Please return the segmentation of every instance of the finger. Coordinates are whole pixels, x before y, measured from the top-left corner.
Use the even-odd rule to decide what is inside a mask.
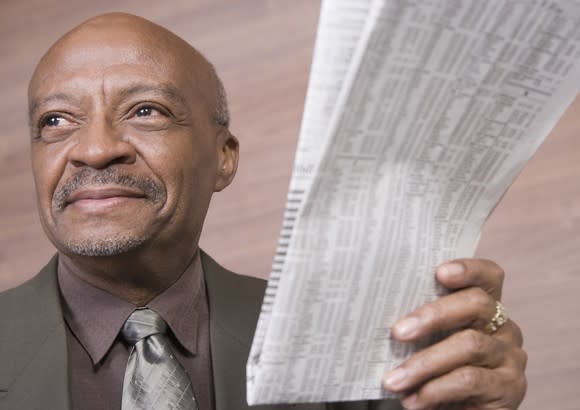
[[[396,369],[386,375],[383,385],[387,390],[398,393],[413,389],[431,379],[438,377],[455,369],[469,365],[493,368],[500,366],[505,360],[507,349],[504,343],[490,336],[472,329],[468,329],[452,335],[440,342],[414,354]]]
[[[496,307],[494,298],[480,288],[470,287],[442,297],[424,305],[408,316],[396,322],[392,329],[393,335],[398,341],[412,341],[434,333],[468,326],[482,330],[494,315]]]
[[[493,368],[499,366],[505,361],[507,349],[504,343],[492,337],[471,329],[467,329],[452,335],[446,339],[432,346],[414,354],[399,367],[387,375],[384,382],[385,388],[391,391],[398,392],[410,389],[430,379],[451,371],[456,368],[471,365]]]
[[[436,269],[436,276],[438,281],[446,287],[450,289],[460,289],[470,287],[477,287],[481,288],[490,294],[497,300],[501,299],[502,286],[505,274],[502,268],[494,262],[486,259],[457,259],[448,262],[440,266]]]
[[[526,388],[525,378],[521,375],[515,375],[508,371],[500,371],[471,366],[465,366],[457,369],[425,384],[416,392],[405,398],[401,402],[404,407],[410,410],[434,407],[440,404],[453,403],[470,403],[475,409],[485,405],[488,409],[516,409],[523,398]]]
[[[504,325],[499,328],[496,332],[492,334],[495,338],[504,342],[521,348],[523,345],[523,335],[521,330],[519,326],[512,320],[508,320]]]

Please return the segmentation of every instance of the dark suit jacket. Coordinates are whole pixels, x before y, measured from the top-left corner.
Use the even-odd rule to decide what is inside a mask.
[[[60,303],[56,271],[58,257],[54,257],[37,276],[20,286],[0,294],[0,410],[34,410],[38,409],[69,410],[69,399],[66,334]],[[375,402],[368,403],[356,402],[347,403],[262,406],[249,407],[246,403],[245,388],[245,367],[265,288],[265,281],[235,274],[224,269],[208,256],[202,252],[202,261],[208,289],[210,310],[210,334],[216,404],[216,410],[285,410],[291,408],[297,410],[340,410],[401,409],[397,403]]]

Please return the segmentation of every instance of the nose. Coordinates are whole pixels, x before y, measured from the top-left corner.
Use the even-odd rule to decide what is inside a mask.
[[[105,118],[90,121],[84,128],[77,133],[78,139],[69,153],[69,160],[71,164],[77,167],[81,167],[86,166],[97,169],[101,169],[116,164],[130,164],[136,162],[136,151],[134,146],[124,137],[121,129],[117,129],[112,123]]]

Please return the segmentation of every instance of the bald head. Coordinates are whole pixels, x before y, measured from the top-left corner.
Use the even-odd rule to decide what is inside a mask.
[[[206,103],[214,122],[222,126],[228,127],[230,121],[225,89],[212,64],[199,52],[185,41],[167,29],[143,18],[125,13],[106,13],[92,18],[82,23],[65,34],[48,50],[38,63],[29,85],[29,99],[30,111],[34,109],[36,88],[46,81],[55,68],[64,65],[74,65],[76,59],[76,64],[102,64],[107,62],[101,61],[93,61],[99,57],[93,50],[112,48],[117,48],[129,59],[134,58],[148,61],[152,65],[163,69],[163,64],[170,63],[176,64],[189,73],[190,85]]]

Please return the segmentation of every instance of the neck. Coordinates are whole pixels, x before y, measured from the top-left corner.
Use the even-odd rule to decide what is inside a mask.
[[[88,283],[128,302],[136,306],[143,306],[172,285],[181,275],[193,260],[198,251],[198,245],[186,249],[160,250],[142,249],[119,255],[102,257],[92,257],[72,255],[59,252],[60,261],[69,271]]]

